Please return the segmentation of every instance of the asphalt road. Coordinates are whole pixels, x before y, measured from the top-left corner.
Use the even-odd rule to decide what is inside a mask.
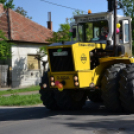
[[[47,109],[43,106],[30,107],[12,108],[0,107],[0,134],[134,134],[134,114],[130,114],[120,113],[117,114],[108,112],[102,104],[96,104],[89,102],[87,102],[83,109],[79,111],[51,111]]]

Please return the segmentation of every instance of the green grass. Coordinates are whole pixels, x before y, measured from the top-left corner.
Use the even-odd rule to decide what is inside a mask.
[[[20,95],[22,96],[18,95],[13,95],[8,97],[0,96],[0,106],[23,106],[26,105],[24,106],[29,105],[33,105],[42,103],[42,101],[40,99],[40,95],[38,94],[34,94],[36,95]]]
[[[0,91],[0,96],[3,95],[12,94],[26,92],[33,91],[37,91],[41,88],[38,86],[31,86],[31,87],[20,89],[13,89],[15,90],[10,89],[5,91]]]

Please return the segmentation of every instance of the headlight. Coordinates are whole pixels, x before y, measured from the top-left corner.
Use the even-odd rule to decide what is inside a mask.
[[[96,87],[95,86],[94,83],[90,83],[89,87],[92,88]]]
[[[79,83],[77,82],[75,82],[75,86],[79,86]]]
[[[74,81],[78,81],[78,76],[74,76]]]
[[[54,77],[52,75],[50,78],[51,81],[54,81]]]
[[[51,82],[51,85],[52,87],[56,85],[55,84],[54,82]]]
[[[47,84],[45,82],[43,85],[43,88],[47,88]]]

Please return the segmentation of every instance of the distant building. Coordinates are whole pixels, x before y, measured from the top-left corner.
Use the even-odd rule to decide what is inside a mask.
[[[2,4],[0,4],[0,28],[4,33],[5,31],[5,36],[8,38],[10,42],[12,42],[17,45],[13,45],[11,49],[12,53],[12,58],[7,61],[8,66],[9,64],[9,69],[12,70],[11,82],[11,86],[14,88],[15,87],[19,87],[32,85],[36,85],[40,82],[40,77],[43,71],[43,67],[40,62],[36,59],[35,58],[35,54],[36,56],[37,52],[41,46],[48,45],[48,41],[47,43],[46,39],[52,37],[52,22],[48,22],[48,27],[50,28],[45,28],[45,27],[38,24],[18,13],[10,9],[6,10],[5,11]],[[42,58],[47,60],[47,57]]]

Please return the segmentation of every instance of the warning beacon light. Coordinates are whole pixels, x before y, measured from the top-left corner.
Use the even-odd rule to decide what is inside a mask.
[[[91,14],[93,12],[90,10],[88,10],[88,14]]]

